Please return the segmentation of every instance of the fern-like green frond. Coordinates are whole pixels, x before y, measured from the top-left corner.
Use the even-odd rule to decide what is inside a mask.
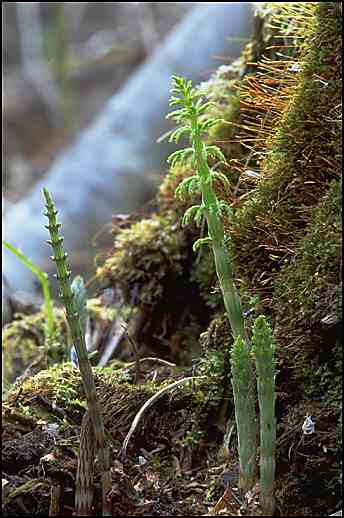
[[[174,142],[177,144],[180,138],[184,135],[190,133],[191,130],[190,125],[186,125],[182,126],[173,131],[169,138],[169,142]]]
[[[173,167],[178,163],[184,163],[186,162],[188,158],[192,157],[194,154],[194,150],[191,146],[189,148],[178,150],[173,153],[168,157],[167,162]]]
[[[201,238],[197,239],[193,245],[193,251],[196,252],[200,247],[205,245],[209,245],[212,241],[211,237],[207,236],[209,237]]]
[[[176,189],[175,193],[176,197],[182,200],[185,200],[187,196],[196,190],[199,190],[199,177],[196,175],[194,175],[190,177],[185,179],[180,183]]]
[[[226,161],[225,157],[222,152],[218,147],[218,146],[213,145],[209,145],[205,147],[207,154],[212,156],[224,162]]]
[[[182,227],[183,227],[189,224],[191,220],[195,215],[195,214],[199,209],[202,206],[198,205],[193,205],[193,206],[187,209],[182,219]]]

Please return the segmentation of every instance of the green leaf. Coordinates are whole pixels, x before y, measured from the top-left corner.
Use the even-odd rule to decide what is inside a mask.
[[[25,254],[9,243],[3,240],[3,245],[15,255],[22,263],[25,266],[37,277],[41,285],[43,293],[44,299],[44,304],[45,312],[47,320],[47,338],[53,337],[55,331],[55,327],[53,307],[53,301],[51,295],[48,278],[47,274],[39,269]]]
[[[183,126],[178,128],[171,134],[169,138],[169,142],[173,142],[178,143],[178,142],[182,135],[189,133],[190,133],[191,129],[189,125],[185,125]]]
[[[191,96],[190,98],[192,101],[201,97],[205,97],[206,95],[207,94],[203,91],[199,90],[194,90],[194,91]]]
[[[181,108],[171,112],[166,115],[166,119],[170,119],[170,118],[180,121],[184,120],[188,114],[188,110],[185,108]]]
[[[194,149],[191,147],[181,150],[179,150],[173,153],[168,157],[167,162],[171,164],[171,167],[174,167],[177,163],[181,163],[186,162],[187,159],[194,154]]]
[[[79,315],[80,323],[83,334],[85,334],[86,330],[86,323],[88,315],[87,308],[87,293],[84,282],[83,278],[79,275],[72,280],[71,289],[73,294],[75,307]]]
[[[207,131],[211,128],[217,125],[222,122],[222,119],[218,118],[211,118],[206,121],[201,123],[200,126],[201,131],[203,132]]]
[[[212,101],[206,101],[208,102],[204,102],[199,105],[196,104],[198,115],[200,115],[204,113],[208,110],[208,108],[212,106],[216,106],[216,104]],[[208,120],[212,120],[214,119],[210,119]],[[218,120],[217,118],[216,120]]]

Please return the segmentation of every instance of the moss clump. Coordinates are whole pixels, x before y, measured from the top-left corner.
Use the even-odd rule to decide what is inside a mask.
[[[160,214],[166,214],[173,218],[176,222],[180,220],[188,206],[191,205],[190,200],[187,202],[180,199],[176,199],[175,194],[176,189],[183,180],[195,174],[191,166],[177,164],[169,170],[159,188],[159,191],[157,197],[157,202]]]
[[[132,294],[135,289],[137,293],[134,303],[153,305],[162,298],[167,283],[176,281],[183,275],[183,262],[186,256],[186,245],[183,234],[173,223],[169,217],[160,217],[155,215],[150,219],[146,219],[134,224],[128,229],[122,230],[116,237],[114,253],[106,261],[103,267],[99,268],[97,274],[100,280],[107,283],[114,283],[121,288],[125,300],[129,302],[132,300]]]
[[[310,208],[315,206],[320,197],[327,191],[330,181],[341,174],[341,119],[340,115],[341,101],[341,28],[339,17],[334,15],[335,3],[323,2],[316,5],[316,15],[311,17],[309,33],[301,50],[298,65],[298,78],[286,99],[278,125],[272,128],[265,150],[266,156],[261,165],[261,175],[264,179],[258,185],[255,193],[238,212],[233,231],[233,250],[240,275],[252,286],[263,289],[270,295],[274,276],[293,255],[295,250],[295,243],[302,234],[309,219]]]
[[[316,507],[319,511],[325,500],[328,508],[334,488],[338,489],[340,476],[342,403],[342,393],[341,288],[340,266],[341,260],[341,182],[333,180],[328,191],[319,204],[313,211],[304,236],[298,243],[293,261],[284,267],[275,282],[273,301],[273,308],[276,314],[275,334],[279,345],[280,377],[281,392],[289,391],[289,404],[281,425],[281,447],[279,451],[282,463],[288,456],[289,476],[294,484],[312,486],[312,495],[316,486],[319,501]],[[307,440],[303,440],[291,463],[286,449],[290,451],[292,439],[287,437],[294,423],[299,427],[306,414],[312,415],[316,423],[316,433]],[[286,507],[291,500],[297,501],[297,495],[293,489],[291,493],[283,496]],[[290,481],[283,479],[280,484],[291,488]],[[309,459],[300,471],[301,459]]]
[[[219,426],[223,426],[227,411],[228,405],[232,391],[227,373],[230,372],[230,350],[233,339],[227,317],[213,319],[206,332],[200,336],[200,341],[202,348],[202,355],[197,370],[197,374],[203,375],[207,376],[207,389],[209,398],[217,416],[214,420]]]
[[[276,312],[276,320],[279,331],[278,336],[282,351],[289,356],[285,359],[292,365],[292,371],[298,383],[302,382],[309,396],[313,397],[317,395],[328,400],[331,394],[335,401],[339,402],[340,372],[339,366],[341,357],[339,341],[341,314],[341,281],[340,277],[341,259],[342,209],[341,183],[335,180],[319,205],[314,211],[304,237],[299,242],[293,263],[283,268],[275,284],[273,304]],[[302,345],[299,344],[302,336]]]
[[[10,324],[6,325],[3,331],[3,359],[4,363],[3,376],[3,385],[5,389],[11,383],[19,376],[22,375],[25,369],[43,355],[45,343],[45,332],[46,316],[44,310],[31,315],[17,314],[15,319]],[[48,357],[34,367],[36,372],[48,365],[68,359],[71,344],[71,340],[67,323],[64,311],[60,308],[54,308],[54,315],[56,332],[54,339],[49,348]],[[94,298],[87,301],[87,307],[89,316],[92,323],[96,322],[102,326],[109,326],[112,321],[118,316],[118,311],[114,308],[104,306],[99,298]],[[121,314],[126,313],[126,308],[123,308]]]
[[[3,406],[4,424],[13,421],[14,415],[46,423],[60,423],[62,435],[69,436],[68,428],[81,423],[81,419],[86,409],[86,402],[80,373],[67,362],[40,372],[9,391]],[[207,414],[207,380],[197,380],[192,386],[187,384],[161,398],[144,415],[129,445],[129,450],[137,452],[144,444],[147,449],[154,448],[159,441],[170,444],[176,439],[175,432],[183,430],[186,436],[189,430],[193,430],[200,417],[200,409],[203,417]],[[134,384],[128,382],[127,365],[116,364],[116,367],[93,368],[99,400],[104,412],[104,423],[114,449],[119,450],[136,414],[147,400],[163,388],[172,384],[176,380],[165,375],[161,382],[147,381],[143,384]],[[165,366],[159,367],[154,366],[154,370],[166,371]]]
[[[4,363],[3,372],[3,378],[4,388],[15,380],[31,363],[36,361],[43,354],[45,342],[45,336],[46,316],[44,310],[32,315],[27,315],[17,314],[15,319],[10,324],[6,325],[3,331],[3,359]],[[49,361],[53,361],[62,360],[66,358],[68,350],[67,326],[64,313],[61,309],[55,308],[54,313],[56,332],[51,352],[52,357],[45,358],[45,364],[49,364]]]

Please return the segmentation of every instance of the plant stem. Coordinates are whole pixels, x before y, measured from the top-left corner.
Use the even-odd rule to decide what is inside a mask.
[[[239,336],[245,337],[244,321],[242,311],[240,298],[237,292],[234,284],[232,263],[227,249],[225,243],[225,235],[218,201],[212,185],[212,174],[209,168],[203,143],[197,125],[196,115],[193,124],[193,129],[191,139],[195,152],[195,159],[200,179],[200,188],[202,196],[202,203],[205,208],[205,213],[214,256],[216,271],[223,297],[225,307],[232,331],[234,340]]]
[[[182,125],[171,134],[170,141],[177,142],[182,135],[189,134],[191,147],[174,153],[169,158],[169,162],[173,165],[178,162],[183,162],[192,156],[192,165],[196,170],[198,174],[184,180],[177,188],[176,194],[181,196],[186,193],[190,193],[197,189],[201,192],[202,202],[201,206],[194,206],[189,208],[184,215],[183,223],[187,223],[193,215],[197,225],[205,215],[208,227],[208,237],[197,240],[194,245],[194,249],[203,244],[210,243],[213,250],[216,271],[222,294],[227,316],[231,327],[234,343],[232,354],[232,381],[234,393],[236,421],[238,432],[240,468],[240,485],[245,492],[254,486],[256,471],[256,445],[257,425],[255,405],[254,374],[250,359],[250,345],[246,336],[241,301],[234,284],[232,261],[225,242],[225,234],[222,220],[223,210],[230,214],[231,210],[225,202],[218,200],[213,187],[213,181],[216,177],[224,184],[228,184],[228,180],[222,173],[211,171],[208,164],[209,155],[225,160],[221,150],[215,146],[208,146],[202,142],[201,134],[220,121],[216,119],[209,119],[203,122],[200,118],[205,112],[210,104],[201,100],[202,94],[193,90],[191,81],[186,81],[182,78],[174,76],[174,88],[171,92],[179,96],[170,98],[170,106],[180,105],[183,107],[167,115]]]
[[[240,469],[239,486],[245,495],[253,486],[256,480],[257,471],[256,460],[257,438],[257,425],[255,405],[254,376],[249,353],[241,336],[238,336],[234,343],[231,352],[232,382],[235,408],[235,413],[238,435],[238,446]]]
[[[270,326],[267,323],[264,316],[260,316],[254,321],[253,336],[252,340],[256,357],[257,377],[257,384],[260,413],[260,472],[261,506],[263,511],[266,516],[272,516],[275,508],[274,491],[275,467],[276,433],[275,403],[276,399],[275,386],[275,346]]]
[[[103,487],[103,514],[107,516],[112,515],[108,508],[107,494],[111,487],[111,480],[110,476],[108,451],[105,445],[105,438],[103,418],[100,406],[97,399],[96,389],[91,366],[86,349],[85,338],[78,313],[75,304],[70,281],[71,272],[68,267],[67,256],[63,247],[63,237],[59,235],[59,229],[62,225],[56,220],[57,211],[54,206],[51,196],[45,187],[43,191],[46,203],[46,210],[45,214],[49,221],[49,225],[45,227],[50,231],[51,241],[47,242],[52,246],[54,254],[52,258],[56,265],[57,271],[57,278],[59,282],[60,290],[60,295],[63,301],[66,311],[66,315],[70,328],[73,341],[77,354],[79,367],[88,404],[88,410],[93,426],[98,455]],[[83,506],[83,502],[79,502],[77,512],[81,515],[88,511]]]

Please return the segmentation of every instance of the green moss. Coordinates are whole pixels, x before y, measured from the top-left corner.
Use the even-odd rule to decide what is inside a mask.
[[[186,256],[186,245],[184,236],[169,217],[160,217],[155,215],[150,219],[146,219],[134,224],[128,229],[122,230],[116,237],[114,253],[98,271],[98,276],[101,281],[109,283],[113,282],[122,289],[126,301],[130,302],[131,294],[136,287],[138,291],[137,299],[140,304],[154,305],[164,295],[166,283],[178,281],[183,273],[183,262]]]
[[[105,306],[102,302],[100,298],[93,298],[87,300],[87,309],[90,319],[99,321],[104,322],[111,322],[115,320],[118,316],[118,311],[115,309],[117,308]]]
[[[340,182],[333,180],[328,192],[313,213],[304,237],[299,242],[293,263],[285,266],[275,283],[274,302],[277,323],[282,330],[279,339],[292,354],[288,354],[295,378],[302,382],[309,396],[317,394],[328,399],[333,390],[338,394],[333,398],[339,400],[340,373],[338,367],[340,360],[340,347],[336,339],[336,328],[341,320],[341,282],[339,273],[341,265],[342,201]],[[300,346],[300,337],[302,337],[302,346]],[[332,389],[327,383],[333,383]]]
[[[80,423],[86,408],[85,396],[79,370],[72,367],[70,363],[64,363],[40,372],[9,391],[3,406],[3,421],[5,425],[21,415],[32,418],[39,424],[59,422],[62,435],[59,440],[62,446],[64,433],[69,437],[68,429],[76,423]],[[152,449],[160,440],[169,442],[178,448],[180,442],[175,434],[183,430],[182,438],[188,436],[202,425],[208,414],[211,402],[207,392],[207,380],[198,380],[191,384],[186,384],[177,390],[172,391],[157,401],[144,415],[132,439],[130,448],[138,450],[135,445]],[[164,378],[162,382],[147,381],[143,384],[136,385],[128,382],[126,372],[129,367],[117,363],[115,367],[93,368],[98,397],[103,409],[105,427],[114,448],[119,449],[122,445],[123,440],[130,427],[135,416],[147,400],[163,388],[169,386],[176,379]],[[77,452],[77,441],[74,445]]]
[[[287,380],[286,387],[294,404],[290,404],[289,413],[298,408],[300,398],[308,409],[314,403],[318,405],[319,421],[324,427],[324,441],[330,445],[332,456],[341,457],[342,387],[342,354],[341,323],[342,319],[341,252],[341,215],[342,209],[341,182],[333,180],[328,191],[319,204],[311,213],[311,218],[304,235],[297,245],[294,259],[291,264],[285,266],[276,280],[273,301],[276,325],[275,330],[278,344],[282,378]],[[337,485],[341,469],[339,463],[334,459],[331,472],[326,475],[329,484]],[[320,454],[322,469],[327,470],[328,457],[322,458]],[[312,472],[313,484],[318,476]],[[286,415],[286,421],[290,428],[290,418]],[[320,470],[317,465],[316,473]]]
[[[45,330],[46,317],[43,310],[39,312],[31,315],[17,314],[15,319],[3,329],[3,359],[4,363],[3,374],[3,385],[5,390],[18,376],[23,374],[24,370],[41,356],[44,350]],[[55,307],[54,312],[54,316],[56,324],[56,333],[53,341],[50,345],[49,353],[47,358],[37,366],[37,370],[54,363],[69,359],[69,354],[71,342],[69,331],[65,316],[64,310]],[[118,315],[118,309],[111,307],[105,307],[99,298],[95,298],[87,300],[87,307],[89,316],[91,321],[96,321],[105,325],[109,325]],[[125,308],[121,310],[121,316],[125,315],[129,309]]]
[[[27,315],[17,314],[15,319],[3,329],[3,360],[4,364],[3,373],[3,380],[5,388],[23,373],[24,369],[37,359],[44,352],[45,328],[46,319],[44,311],[31,315]],[[50,352],[52,357],[47,358],[46,362],[65,359],[68,352],[67,326],[64,313],[61,309],[55,308],[54,314],[56,329],[56,334]]]
[[[223,425],[222,421],[225,417],[228,405],[232,392],[228,376],[228,372],[230,372],[230,350],[233,339],[229,324],[226,317],[215,319],[211,322],[206,332],[200,336],[200,341],[202,348],[202,354],[198,368],[197,373],[207,376],[207,393],[212,405],[216,409],[219,423]]]
[[[316,13],[312,20],[313,26],[300,55],[299,65],[302,69],[299,79],[290,93],[290,98],[285,107],[284,112],[276,128],[272,129],[270,138],[267,143],[266,156],[262,163],[261,170],[263,180],[258,184],[256,191],[238,212],[233,231],[233,250],[240,275],[252,286],[271,291],[274,276],[280,269],[294,254],[295,243],[302,234],[309,219],[309,208],[315,205],[328,188],[330,181],[341,173],[340,153],[341,133],[341,120],[339,114],[341,103],[341,73],[339,57],[341,53],[341,30],[338,17],[333,16],[334,3],[325,2],[317,4]]]

